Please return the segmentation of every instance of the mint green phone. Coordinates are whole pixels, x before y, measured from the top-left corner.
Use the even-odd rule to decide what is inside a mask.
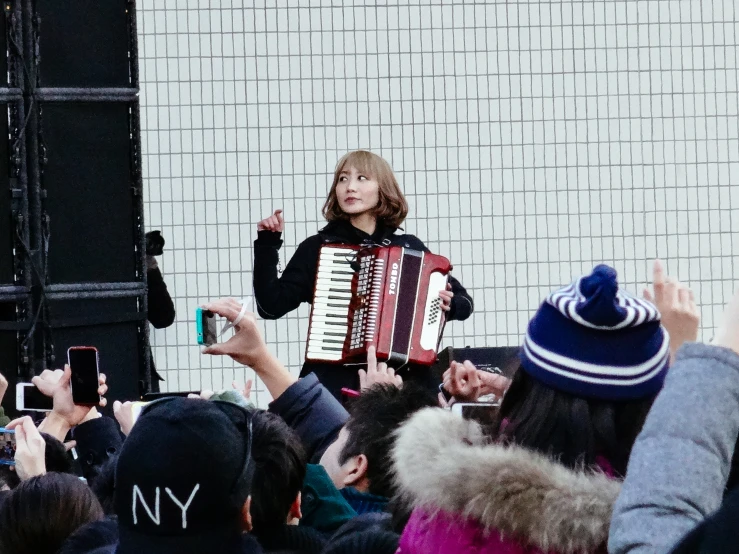
[[[211,312],[198,307],[196,310],[196,321],[197,343],[204,346],[209,346],[217,342],[215,315]]]

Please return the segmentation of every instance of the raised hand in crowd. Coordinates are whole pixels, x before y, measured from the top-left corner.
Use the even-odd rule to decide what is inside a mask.
[[[377,362],[375,346],[371,346],[368,350],[367,357],[367,370],[359,369],[360,391],[363,391],[378,383],[387,384],[391,384],[401,388],[403,382],[402,377],[396,375],[394,369],[387,366],[385,362]]]
[[[258,360],[264,358],[268,353],[266,344],[258,328],[257,321],[253,313],[246,312],[234,328],[235,334],[227,341],[214,344],[203,349],[203,354],[220,355],[227,355],[242,365],[251,366]],[[203,309],[210,311],[225,318],[232,324],[239,316],[242,309],[241,302],[233,298],[225,298],[204,305]]]
[[[481,391],[482,383],[476,367],[469,361],[462,363],[452,361],[451,366],[443,373],[443,388],[458,401],[473,402],[477,400],[481,395]]]
[[[134,405],[132,401],[121,402],[116,400],[113,404],[113,410],[114,416],[120,426],[121,432],[123,435],[128,436],[135,422],[133,411]]]
[[[217,343],[203,349],[203,354],[216,355],[227,355],[237,362],[252,368],[262,381],[273,398],[277,398],[291,385],[297,381],[297,377],[293,376],[276,357],[272,355],[268,349],[253,313],[245,312],[243,316],[234,327],[234,334],[227,342]],[[232,298],[218,300],[205,304],[203,308],[223,317],[231,323],[235,322],[242,312],[242,303]]]
[[[653,293],[647,288],[644,292],[644,298],[655,304],[660,312],[663,326],[667,329],[670,337],[670,345],[671,361],[674,362],[676,352],[684,342],[693,342],[697,340],[700,321],[700,312],[695,302],[694,294],[691,289],[676,279],[665,274],[664,267],[661,261],[656,259],[653,266]]]
[[[502,397],[511,383],[510,379],[502,375],[479,370],[468,360],[463,363],[453,362],[443,375],[443,387],[448,392],[458,401],[471,402],[477,401],[480,397],[492,394],[498,397]],[[440,401],[443,406],[446,402],[440,393]]]
[[[53,409],[39,427],[41,431],[48,433],[63,442],[69,429],[93,417],[97,417],[97,410],[93,407],[74,404],[70,383],[71,377],[71,368],[66,364],[64,370],[45,370],[38,376],[33,377],[32,381],[41,393],[53,399]],[[97,392],[102,398],[99,404],[103,408],[108,402],[104,397],[108,390],[105,374],[101,373],[99,377],[99,387]]]
[[[12,421],[8,424],[7,428],[15,430],[16,441],[15,462],[15,469],[20,479],[25,480],[35,476],[46,474],[45,454],[46,448],[46,443],[30,416],[25,416]]]
[[[260,221],[257,225],[257,230],[260,231],[282,232],[284,229],[284,219],[282,215],[282,209],[276,209],[274,214]]]
[[[242,396],[248,401],[251,401],[250,396],[253,385],[253,379],[248,379],[245,384],[241,392]],[[232,384],[232,387],[236,390],[240,390],[238,385],[235,380]]]

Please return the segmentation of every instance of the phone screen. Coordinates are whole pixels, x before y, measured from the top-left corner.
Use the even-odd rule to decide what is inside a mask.
[[[495,423],[500,407],[500,403],[461,403],[453,405],[452,410],[461,414],[463,418],[476,421],[484,426],[491,426]]]
[[[15,465],[15,455],[16,447],[15,430],[9,430],[0,427],[0,465]]]
[[[71,370],[71,381],[73,400],[75,404],[84,405],[97,405],[100,400],[97,390],[99,386],[98,380],[99,376],[98,367],[98,354],[96,348],[86,347],[73,347],[68,350],[68,359]]]
[[[53,399],[41,393],[35,385],[29,384],[21,383],[17,385],[21,388],[23,410],[51,411],[53,408]]]
[[[215,315],[211,312],[197,307],[196,314],[197,334],[198,344],[208,346],[217,343],[217,338]]]

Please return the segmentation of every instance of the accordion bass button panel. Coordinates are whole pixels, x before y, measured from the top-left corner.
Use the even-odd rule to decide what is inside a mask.
[[[446,285],[448,280],[447,276],[439,272],[433,272],[430,276],[425,305],[423,321],[423,326],[419,342],[421,347],[426,350],[435,350],[439,342],[442,322],[441,303],[439,292],[446,289]]]

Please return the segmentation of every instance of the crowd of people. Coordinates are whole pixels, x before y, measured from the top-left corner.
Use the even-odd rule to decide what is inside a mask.
[[[503,396],[495,428],[485,428],[446,409],[447,402],[416,382],[404,383],[370,353],[362,392],[347,409],[311,374],[298,379],[269,351],[253,313],[243,317],[229,340],[205,348],[205,355],[226,355],[254,370],[274,399],[267,410],[255,409],[249,402],[248,389],[188,398],[169,397],[146,405],[134,422],[132,402],[114,402],[114,419],[72,402],[69,368],[41,373],[33,382],[53,400],[53,410],[38,424],[26,415],[7,424],[16,432],[15,467],[3,470],[0,503],[0,552],[6,554],[189,552],[563,553],[726,552],[737,536],[732,520],[739,505],[731,485],[736,476],[732,460],[739,429],[739,294],[729,302],[711,344],[697,344],[699,316],[691,291],[664,274],[660,262],[655,263],[654,292],[641,299],[618,288],[615,271],[604,265],[547,297],[529,323],[521,349],[521,365],[511,382],[465,364],[452,364],[443,380],[454,401],[474,402],[487,392]],[[224,298],[204,306],[232,323],[243,310],[239,301]],[[106,377],[101,376],[100,395],[107,392]]]
[[[442,377],[442,394],[420,366],[397,372],[368,350],[366,367],[306,364],[300,376],[293,375],[266,345],[256,316],[232,297],[205,303],[202,307],[233,325],[231,338],[203,348],[203,355],[226,356],[254,371],[273,399],[266,409],[257,409],[250,400],[251,383],[226,391],[206,391],[187,397],[168,396],[141,406],[132,400],[112,402],[111,412],[73,403],[70,368],[44,372],[32,381],[54,404],[42,419],[24,415],[0,423],[15,432],[14,466],[0,466],[0,554],[280,553],[285,554],[441,554],[712,553],[732,551],[739,536],[733,522],[739,510],[739,464],[733,462],[739,431],[739,293],[730,300],[709,345],[697,342],[700,319],[694,294],[655,261],[652,286],[639,297],[620,288],[615,269],[603,264],[547,296],[521,333],[520,364],[512,379],[475,368],[471,363],[452,363]],[[303,244],[280,277],[277,267],[283,219],[279,210],[260,223],[255,250],[255,292],[262,317],[278,317],[311,299],[311,261],[322,243],[339,239],[360,244],[399,242],[425,248],[416,237],[396,233],[408,209],[386,162],[366,152],[341,160],[324,211],[330,226]],[[473,311],[473,301],[459,282],[438,293],[449,318],[464,319]],[[475,403],[492,399],[500,404],[494,422],[483,425],[450,409],[456,402]],[[336,392],[347,385],[358,389],[359,395],[345,404]],[[107,378],[101,374],[98,392],[106,406]],[[8,383],[0,376],[0,401]]]

